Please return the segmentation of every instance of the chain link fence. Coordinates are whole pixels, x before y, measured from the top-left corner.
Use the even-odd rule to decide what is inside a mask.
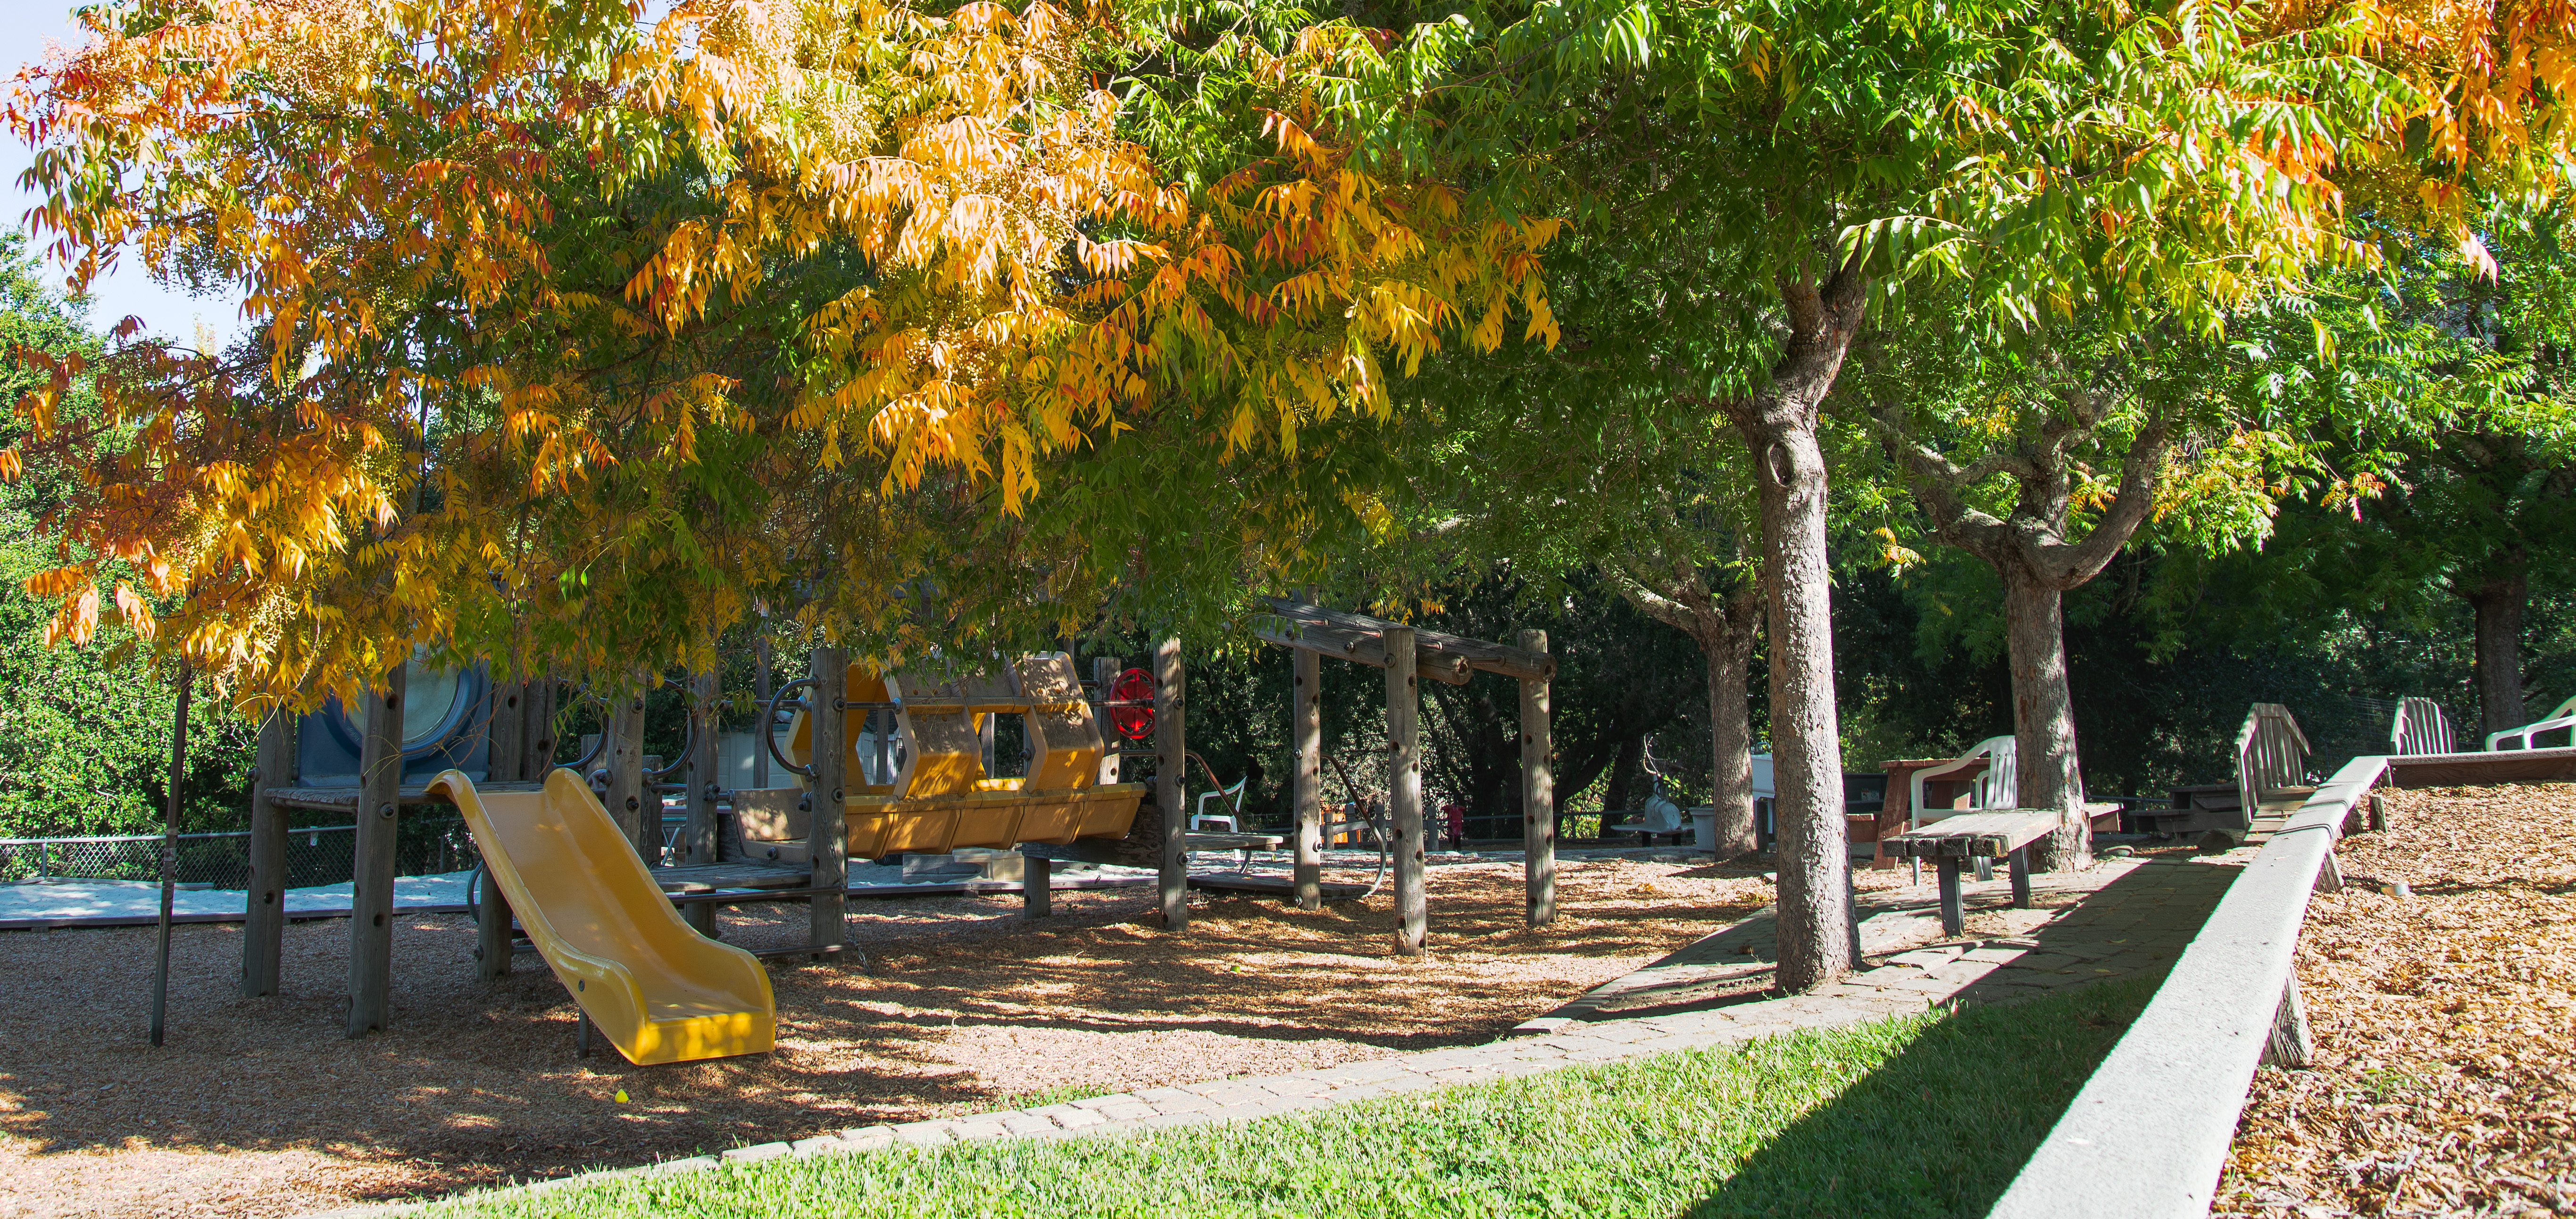
[[[160,835],[15,839],[0,839],[0,883],[52,879],[159,880]],[[470,869],[480,861],[470,833],[461,817],[403,819],[398,831],[396,875],[433,875]],[[349,883],[354,873],[355,825],[294,828],[288,832],[286,889]],[[221,889],[249,888],[249,833],[237,832],[179,834],[173,875],[178,882]]]

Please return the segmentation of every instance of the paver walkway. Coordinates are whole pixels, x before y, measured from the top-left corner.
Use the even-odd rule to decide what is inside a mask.
[[[1771,1034],[1857,1023],[1956,1001],[1981,1002],[2163,970],[2192,938],[2251,852],[2205,859],[2108,861],[2082,874],[2034,877],[2035,910],[2011,910],[2006,880],[1967,884],[1971,938],[1937,942],[1939,933],[1933,885],[1873,894],[1862,903],[1864,950],[1873,966],[1815,993],[1779,999],[1745,991],[1744,978],[1769,971],[1773,923],[1767,912],[1725,929],[1524,1026],[1529,1034],[1499,1041],[1267,1077],[1239,1078],[1090,1098],[1057,1105],[844,1131],[795,1141],[767,1143],[623,1172],[681,1171],[735,1161],[1014,1137],[1047,1138],[1263,1117],[1386,1095],[1521,1076],[1569,1066],[1745,1041]],[[555,1187],[591,1178],[574,1177],[530,1188]]]

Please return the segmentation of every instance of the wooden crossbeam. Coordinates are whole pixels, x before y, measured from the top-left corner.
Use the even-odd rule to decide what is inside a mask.
[[[1553,656],[1503,644],[1415,628],[1419,672],[1433,676],[1433,658],[1457,658],[1469,669],[1525,679],[1552,680],[1557,665]],[[1362,614],[1329,609],[1284,597],[1264,598],[1273,613],[1302,628],[1333,627],[1375,639],[1388,627],[1402,625]]]
[[[1257,629],[1255,635],[1266,642],[1382,669],[1390,664],[1381,636],[1344,627],[1307,623],[1294,623],[1286,630]],[[1473,678],[1473,671],[1463,658],[1452,656],[1425,657],[1417,670],[1418,675],[1452,685],[1462,685]]]

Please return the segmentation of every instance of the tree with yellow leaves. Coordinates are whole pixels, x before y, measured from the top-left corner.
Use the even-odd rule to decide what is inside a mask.
[[[90,11],[93,45],[24,77],[12,120],[38,148],[39,224],[82,273],[124,250],[159,274],[241,286],[255,338],[231,353],[193,352],[126,331],[103,361],[61,365],[55,389],[96,376],[105,409],[86,421],[56,420],[54,393],[26,404],[46,457],[83,466],[94,488],[61,516],[65,564],[30,587],[61,602],[60,633],[81,639],[100,610],[97,563],[132,560],[158,595],[188,594],[167,624],[130,588],[109,597],[145,633],[165,627],[207,669],[268,699],[364,679],[419,646],[620,674],[689,656],[759,596],[798,603],[811,625],[900,647],[921,616],[895,603],[965,496],[1023,510],[1048,454],[1076,453],[1173,414],[1223,437],[1220,452],[1296,448],[1300,429],[1343,412],[1385,413],[1387,376],[1450,340],[1492,342],[1506,316],[1547,327],[1530,252],[1552,226],[1468,216],[1439,182],[1373,179],[1315,130],[1297,65],[1334,54],[1330,40],[1300,39],[1245,63],[1245,94],[1273,103],[1227,173],[1192,190],[1163,177],[1085,69],[1110,47],[1109,13],[973,3],[939,11],[871,4],[685,2],[649,28],[622,4],[400,3],[146,3]]]

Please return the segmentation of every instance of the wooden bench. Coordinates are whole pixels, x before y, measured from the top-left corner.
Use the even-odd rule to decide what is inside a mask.
[[[1964,933],[1964,914],[1960,875],[1962,864],[1972,859],[2008,858],[2014,908],[2030,908],[2030,871],[2026,849],[2029,844],[2059,829],[2063,819],[2055,809],[2006,809],[1962,813],[1880,840],[1881,848],[1891,857],[1929,859],[1937,861],[1943,933],[1955,937]]]

